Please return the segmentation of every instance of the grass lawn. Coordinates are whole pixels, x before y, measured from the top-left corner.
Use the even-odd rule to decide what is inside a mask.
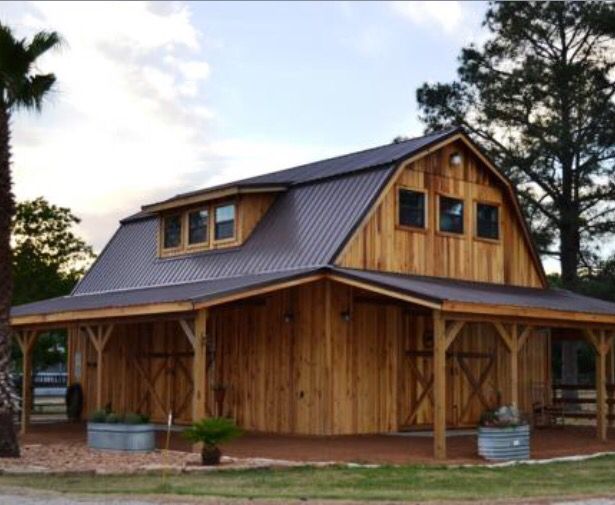
[[[0,486],[16,486],[72,493],[111,495],[159,494],[272,499],[343,499],[366,500],[458,500],[571,496],[589,496],[615,494],[615,457],[603,457],[584,462],[525,465],[494,469],[477,467],[469,468],[448,468],[433,466],[384,467],[376,468],[348,468],[344,467],[241,470],[168,476],[165,486],[158,475],[121,476],[48,476],[6,475],[0,476]]]

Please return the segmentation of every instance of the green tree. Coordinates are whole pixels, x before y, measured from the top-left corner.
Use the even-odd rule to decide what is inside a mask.
[[[81,221],[69,209],[51,204],[43,198],[18,203],[13,221],[12,243],[13,251],[13,305],[16,305],[69,294],[79,279],[95,257],[91,247],[75,234],[74,227]],[[34,371],[41,369],[65,360],[66,344],[66,335],[64,331],[53,331],[40,334],[33,351],[33,361]],[[19,367],[21,362],[21,353],[17,345],[13,345],[13,360]]]
[[[615,40],[615,4],[603,2],[491,2],[483,22],[490,35],[481,47],[471,45],[462,49],[455,82],[448,83],[425,83],[416,92],[422,119],[430,130],[452,125],[462,125],[517,185],[540,252],[560,258],[562,285],[575,289],[580,267],[591,266],[597,258],[597,245],[600,238],[615,231]]]
[[[30,41],[16,38],[10,28],[0,22],[0,457],[19,457],[19,447],[13,423],[13,413],[15,404],[10,372],[11,347],[10,342],[10,310],[12,299],[12,264],[10,243],[12,220],[15,208],[12,190],[10,132],[11,113],[19,109],[40,110],[44,99],[52,89],[56,80],[55,75],[37,73],[36,62],[42,55],[60,44],[60,36],[54,32],[38,32]]]

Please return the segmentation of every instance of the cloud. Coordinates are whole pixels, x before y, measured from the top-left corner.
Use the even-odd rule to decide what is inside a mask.
[[[77,214],[94,216],[92,220],[83,219],[82,232],[100,248],[114,227],[89,225],[89,223],[109,223],[136,209],[148,199],[169,194],[189,180],[195,171],[208,171],[204,164],[207,136],[214,113],[199,97],[201,88],[211,76],[211,69],[201,50],[203,36],[193,24],[189,6],[176,3],[99,2],[95,3],[65,2],[55,3],[28,3],[8,20],[19,36],[30,35],[39,29],[56,30],[65,38],[65,46],[61,51],[45,56],[39,70],[54,72],[58,78],[58,88],[44,108],[42,115],[18,114],[13,121],[15,190],[19,199],[32,198],[42,194],[55,203],[70,206]]]
[[[438,25],[446,32],[451,34],[460,26],[463,19],[463,11],[460,1],[416,1],[411,2],[395,1],[390,4],[393,10],[398,14],[407,19],[416,25]]]

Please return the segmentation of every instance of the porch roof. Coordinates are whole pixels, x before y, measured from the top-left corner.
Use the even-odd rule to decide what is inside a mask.
[[[206,302],[213,299],[224,299],[239,292],[247,296],[252,290],[269,286],[276,286],[280,283],[287,284],[295,280],[304,280],[312,274],[318,274],[318,268],[311,268],[210,280],[147,288],[133,289],[81,295],[69,295],[16,306],[11,309],[11,317],[13,324],[26,324],[30,322],[47,322],[75,320],[108,316],[111,312],[116,315],[132,315],[195,310],[197,304]],[[121,309],[130,309],[121,313]],[[108,313],[101,313],[104,309]]]
[[[449,312],[581,321],[615,325],[615,304],[564,290],[533,288],[432,277],[332,267],[314,267],[223,278],[146,288],[122,290],[91,294],[65,296],[13,307],[11,312],[12,324],[44,323],[106,317],[189,311],[295,285],[317,279],[326,278],[435,309]]]
[[[567,290],[551,288],[547,289],[468,281],[454,279],[341,268],[333,267],[331,275],[368,285],[411,296],[430,304],[438,305],[441,310],[457,312],[501,314],[503,308],[517,309],[516,314],[535,318],[539,315],[552,316],[558,313],[569,313],[568,317],[572,319],[580,314],[603,316],[609,317],[603,321],[615,321],[615,303],[578,294]]]

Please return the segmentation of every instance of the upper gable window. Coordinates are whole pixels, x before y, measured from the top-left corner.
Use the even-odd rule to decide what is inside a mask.
[[[164,217],[163,224],[163,247],[166,249],[171,249],[181,247],[182,229],[182,214],[177,214]]]
[[[204,244],[208,242],[209,238],[209,213],[207,209],[201,209],[189,212],[188,217],[188,245]]]
[[[493,205],[481,203],[477,203],[477,211],[476,215],[477,219],[477,237],[495,240],[499,240],[499,209],[497,205]]]
[[[464,200],[442,196],[441,196],[439,198],[439,228],[441,232],[460,234],[464,234]]]
[[[215,240],[225,240],[234,238],[235,234],[235,204],[227,204],[215,208],[215,215],[214,234]]]
[[[398,202],[398,221],[400,226],[425,229],[426,225],[426,196],[424,192],[405,189],[399,189]]]

